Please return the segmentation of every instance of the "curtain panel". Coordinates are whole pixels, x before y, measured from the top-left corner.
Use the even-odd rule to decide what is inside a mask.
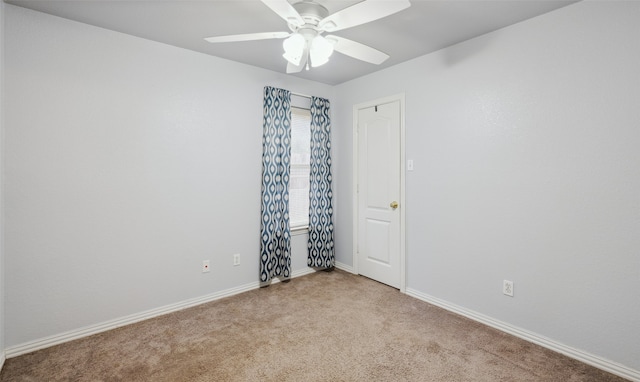
[[[291,271],[291,239],[289,223],[289,190],[291,147],[291,93],[286,90],[266,86],[264,90],[263,109],[263,136],[262,175],[261,234],[260,263],[260,282],[267,282],[278,276],[290,279]]]
[[[331,140],[330,101],[319,97],[311,97],[311,110],[310,193],[308,255],[307,266],[325,268],[333,268],[335,264],[333,225],[331,158]]]

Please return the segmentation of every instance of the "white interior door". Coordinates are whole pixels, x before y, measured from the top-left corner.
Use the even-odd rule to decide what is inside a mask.
[[[400,100],[395,100],[383,104],[357,109],[357,262],[357,270],[359,274],[397,288],[401,288],[401,216],[400,212],[403,207],[401,197],[401,107]]]

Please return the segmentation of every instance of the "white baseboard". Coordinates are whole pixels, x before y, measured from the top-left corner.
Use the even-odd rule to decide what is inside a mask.
[[[468,309],[459,306],[423,293],[407,287],[406,294],[408,295],[444,309],[461,315],[504,332],[562,354],[605,371],[636,382],[640,382],[640,371],[632,369],[628,367],[569,346],[563,344],[537,334],[511,325]]]
[[[1,351],[0,354],[0,372],[1,372],[5,362],[6,357],[5,356],[5,351]]]
[[[339,269],[350,273],[355,274],[355,272],[352,266],[341,263],[336,261],[335,263],[335,267]]]
[[[89,336],[138,322],[192,307],[223,298],[232,296],[241,293],[260,288],[261,283],[257,281],[218,292],[153,309],[108,321],[36,340],[7,348],[3,354],[2,359],[6,358],[10,358]],[[307,268],[295,271],[292,271],[291,278],[300,277],[315,272],[313,268]],[[276,277],[271,283],[281,282]]]

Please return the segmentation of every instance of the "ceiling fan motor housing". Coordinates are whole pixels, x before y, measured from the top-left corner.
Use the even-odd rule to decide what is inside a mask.
[[[317,27],[321,20],[328,16],[329,12],[325,7],[315,2],[311,1],[302,1],[292,5],[297,12],[298,12],[305,22],[305,26],[309,24],[312,26]],[[292,26],[290,24],[290,29]]]

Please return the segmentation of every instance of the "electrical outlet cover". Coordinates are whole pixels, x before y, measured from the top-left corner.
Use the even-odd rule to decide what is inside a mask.
[[[503,283],[503,294],[504,294],[508,296],[513,297],[514,293],[513,282],[508,280],[504,280]]]

